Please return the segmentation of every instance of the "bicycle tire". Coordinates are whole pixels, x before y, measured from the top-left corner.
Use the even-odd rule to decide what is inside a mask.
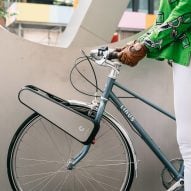
[[[64,131],[36,113],[34,113],[22,123],[13,137],[9,147],[7,158],[7,170],[10,183],[13,190],[18,191],[41,191],[59,191],[82,191],[87,190],[98,191],[113,191],[126,191],[130,189],[134,176],[134,159],[130,144],[117,125],[112,122],[108,117],[104,115],[101,124],[100,130],[96,137],[96,143],[91,146],[89,151],[85,158],[72,170],[67,170],[66,168],[68,159],[78,153],[83,145],[69,135]],[[79,105],[78,107],[81,111],[90,110],[90,108]]]

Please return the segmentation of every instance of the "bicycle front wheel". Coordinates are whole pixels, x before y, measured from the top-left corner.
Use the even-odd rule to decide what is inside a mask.
[[[91,191],[122,191],[129,190],[134,176],[134,163],[131,149],[126,139],[123,135],[119,128],[106,117],[102,119],[100,130],[96,137],[96,143],[92,145],[86,157],[71,170],[67,170],[67,162],[79,152],[83,145],[59,128],[47,120],[35,113],[27,119],[20,127],[15,134],[12,140],[8,151],[7,166],[9,179],[13,190],[22,191]]]

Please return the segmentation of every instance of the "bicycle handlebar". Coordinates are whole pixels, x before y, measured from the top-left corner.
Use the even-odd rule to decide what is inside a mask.
[[[114,51],[113,51],[109,53],[108,58],[110,60],[114,59],[118,59],[118,52]]]
[[[101,59],[108,60],[117,59],[118,57],[118,53],[112,49],[110,49],[107,47],[100,47],[102,48],[95,49],[90,51],[90,55],[93,59],[98,60],[103,60]]]
[[[121,64],[119,61],[120,60],[115,60],[113,59],[118,59],[118,52],[112,49],[110,49],[107,47],[100,47],[102,48],[95,49],[90,51],[90,56],[95,63],[102,66],[110,67],[112,69],[110,73],[110,77],[116,78],[119,73]]]

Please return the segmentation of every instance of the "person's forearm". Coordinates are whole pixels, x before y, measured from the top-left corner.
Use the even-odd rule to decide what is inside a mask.
[[[180,0],[179,4],[175,7],[169,16],[165,21],[165,22],[160,25],[157,25],[153,27],[149,34],[141,36],[139,39],[144,43],[149,50],[150,52],[155,51],[157,51],[168,45],[174,41],[178,40],[182,35],[184,33],[188,30],[191,29],[191,0]]]

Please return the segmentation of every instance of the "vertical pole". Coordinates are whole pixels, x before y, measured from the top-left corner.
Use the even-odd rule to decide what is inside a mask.
[[[150,14],[154,14],[154,0],[148,0],[148,13]]]
[[[138,12],[139,8],[139,0],[132,0],[132,8],[133,12]]]

